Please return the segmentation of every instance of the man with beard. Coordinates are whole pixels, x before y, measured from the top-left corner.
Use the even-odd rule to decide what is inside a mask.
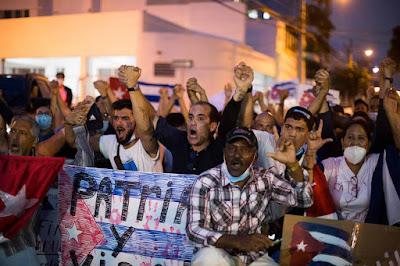
[[[130,100],[118,100],[112,104],[112,111],[111,122],[116,134],[111,135],[105,135],[101,136],[98,142],[93,148],[100,151],[106,159],[109,159],[114,170],[115,169],[136,171],[159,172],[163,172],[162,163],[159,152],[158,143],[152,146],[149,146],[145,134],[137,135],[135,134],[135,130],[139,130],[135,121],[132,104]]]
[[[143,117],[142,106],[132,104],[133,99],[131,94],[131,100],[119,100],[112,103],[111,124],[116,133],[112,135],[103,135],[96,142],[96,137],[91,140],[94,151],[100,151],[106,159],[110,160],[113,169],[136,171],[155,172],[163,172],[163,167],[164,149],[159,149],[159,144],[147,127],[145,123],[141,118]],[[134,89],[138,89],[138,82],[141,72],[139,68],[121,66],[118,70],[119,81],[127,87],[129,91]]]
[[[269,153],[270,156],[286,165],[288,169],[286,176],[276,175],[271,171],[253,166],[257,159],[257,139],[252,130],[245,128],[236,128],[227,135],[224,151],[224,160],[223,164],[202,173],[194,183],[189,197],[188,212],[187,235],[197,248],[197,252],[192,259],[192,265],[256,265],[278,265],[267,255],[266,250],[274,244],[262,230],[265,223],[270,220],[270,202],[278,202],[287,206],[296,206],[307,207],[312,205],[312,189],[310,183],[304,180],[302,169],[296,159],[296,154],[293,142],[288,140],[280,143],[276,153]]]
[[[237,119],[240,109],[241,101],[248,92],[251,92],[251,85],[254,76],[253,70],[243,62],[234,68],[234,79],[237,89],[231,100],[227,105],[224,110],[221,123],[218,127],[219,117],[218,111],[212,104],[202,101],[197,102],[190,107],[186,133],[169,125],[165,118],[155,116],[150,104],[140,91],[134,88],[135,72],[141,70],[130,66],[126,66],[127,71],[125,78],[129,88],[132,103],[139,108],[139,114],[137,122],[140,120],[147,132],[165,146],[173,154],[173,163],[172,172],[183,174],[199,174],[223,162],[223,151],[224,141],[226,133],[236,125]],[[191,81],[187,85],[187,90],[190,91]],[[216,138],[213,137],[218,128],[218,133]]]

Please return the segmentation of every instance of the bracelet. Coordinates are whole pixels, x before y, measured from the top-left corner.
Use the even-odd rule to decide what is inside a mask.
[[[139,84],[137,83],[134,87],[130,87],[129,89],[129,87],[127,88],[128,92],[130,92],[135,91],[139,89]]]
[[[290,172],[292,172],[292,173],[301,168],[299,164],[297,163],[292,167],[288,165],[287,165]]]

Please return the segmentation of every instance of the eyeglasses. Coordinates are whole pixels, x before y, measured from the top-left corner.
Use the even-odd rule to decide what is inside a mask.
[[[352,176],[350,180],[349,182],[348,180],[348,194],[349,192],[350,196],[345,197],[345,201],[348,203],[355,200],[358,196],[358,189],[359,191],[358,184],[358,180],[357,176]]]

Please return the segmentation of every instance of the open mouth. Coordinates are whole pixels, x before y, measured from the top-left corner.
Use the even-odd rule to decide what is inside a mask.
[[[189,136],[193,137],[197,136],[197,131],[194,129],[190,129],[189,132]]]

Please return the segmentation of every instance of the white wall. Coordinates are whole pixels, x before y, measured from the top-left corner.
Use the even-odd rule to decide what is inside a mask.
[[[137,10],[137,9],[141,10],[145,7],[146,3],[146,0],[101,0],[101,11],[103,12],[116,11]]]
[[[53,13],[54,15],[63,14],[70,14],[83,13],[90,12],[91,6],[91,0],[72,0],[68,1],[62,0],[53,0]]]
[[[217,3],[209,1],[211,2],[192,3],[177,5],[154,5],[146,6],[146,11],[152,15],[157,16],[174,23],[191,30],[200,32],[232,40],[243,44],[245,40],[245,26],[246,16],[243,15],[229,9]],[[245,4],[232,2],[224,2],[228,5],[242,12],[246,12]]]
[[[196,34],[189,35],[185,34],[165,33],[161,34],[157,33],[144,33],[142,45],[139,50],[138,59],[138,64],[144,70],[142,73],[143,80],[164,83],[185,83],[188,78],[192,77],[196,77],[201,85],[207,90],[207,94],[211,97],[221,91],[227,82],[233,82],[233,69],[235,65],[241,61],[244,61],[254,68],[257,72],[271,76],[275,76],[275,65],[273,59],[257,52],[244,45],[238,45],[231,42]],[[189,69],[178,69],[174,78],[153,76],[153,66],[155,62],[171,62],[177,59],[186,59],[193,60],[194,67]]]

